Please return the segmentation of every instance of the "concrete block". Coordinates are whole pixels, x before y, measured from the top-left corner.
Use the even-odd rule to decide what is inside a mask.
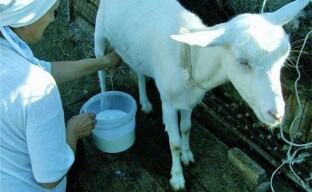
[[[256,188],[262,183],[266,180],[266,173],[264,169],[248,156],[238,148],[231,148],[228,152],[228,159],[237,169],[240,173],[241,176],[246,180],[246,184],[250,187],[252,188]]]

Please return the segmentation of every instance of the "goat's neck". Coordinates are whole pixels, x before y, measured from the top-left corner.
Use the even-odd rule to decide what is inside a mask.
[[[220,47],[207,48],[203,48],[194,46],[189,46],[189,56],[188,65],[186,66],[189,73],[189,81],[195,84],[195,86],[205,90],[209,90],[220,85],[224,83],[228,80],[227,76],[221,64],[221,55],[224,50]]]

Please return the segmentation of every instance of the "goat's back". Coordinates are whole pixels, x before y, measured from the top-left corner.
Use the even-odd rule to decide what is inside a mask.
[[[180,50],[180,44],[174,41],[169,37],[171,35],[179,33],[180,28],[183,27],[187,29],[197,29],[205,27],[199,18],[182,7],[177,1],[173,0],[101,0],[99,10],[101,15],[99,20],[97,20],[96,35],[100,34],[105,36],[120,56],[139,73],[152,77],[154,77],[155,71],[158,70],[153,67],[161,65],[171,65],[178,65]]]

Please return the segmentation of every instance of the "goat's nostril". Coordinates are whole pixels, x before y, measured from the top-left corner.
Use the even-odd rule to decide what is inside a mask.
[[[269,112],[274,119],[279,122],[281,122],[282,118],[282,116],[277,114],[274,114],[274,113],[270,111],[271,112]]]

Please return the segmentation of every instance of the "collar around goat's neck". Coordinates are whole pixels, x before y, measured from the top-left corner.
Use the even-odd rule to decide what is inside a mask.
[[[197,87],[204,90],[208,90],[205,88],[193,78],[193,68],[192,53],[192,49],[190,45],[183,43],[181,43],[181,58],[180,63],[182,68],[188,71],[188,77],[187,81],[188,83],[192,83]]]

